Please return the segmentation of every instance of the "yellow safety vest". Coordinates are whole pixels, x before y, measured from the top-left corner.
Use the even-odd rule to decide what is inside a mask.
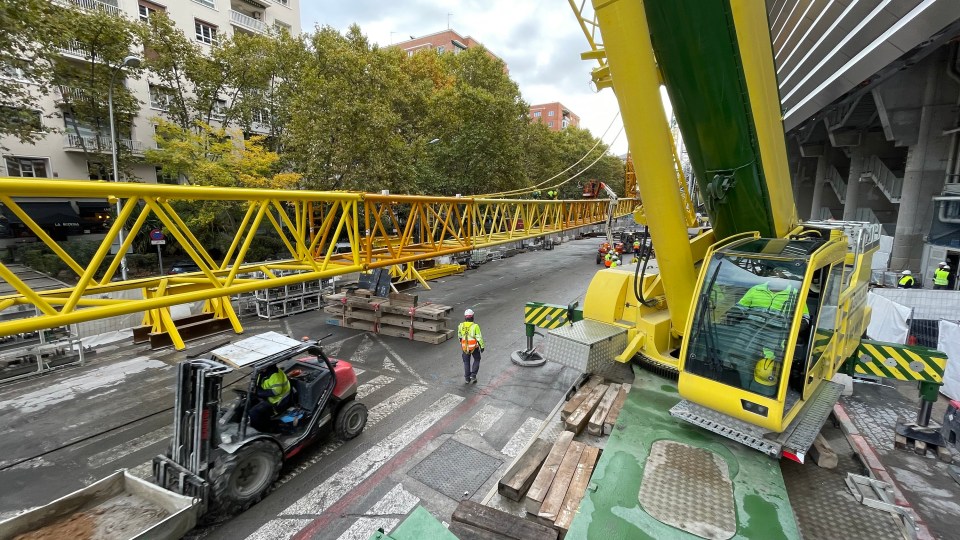
[[[261,381],[261,389],[272,391],[274,395],[267,398],[268,402],[272,405],[276,405],[290,393],[290,381],[282,370],[279,370],[267,378]]]
[[[901,286],[907,287],[908,286],[912,286],[915,282],[914,278],[910,275],[906,275],[901,278],[898,283]]]
[[[942,269],[938,268],[935,272],[934,277],[934,285],[948,285],[949,281],[949,271]]]
[[[479,325],[469,321],[463,321],[458,327],[458,337],[461,343],[462,352],[469,353],[480,347],[484,349],[484,343]]]

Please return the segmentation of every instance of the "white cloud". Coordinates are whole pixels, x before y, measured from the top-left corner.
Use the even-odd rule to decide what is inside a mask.
[[[435,0],[407,0],[388,2],[380,0],[353,0],[349,2],[311,2],[305,0],[300,4],[303,29],[327,25],[343,30],[355,22],[371,41],[384,46],[418,36],[430,34],[447,28],[448,13],[450,28],[463,35],[470,35],[508,63],[511,77],[519,84],[524,99],[531,104],[560,101],[580,117],[582,127],[589,129],[596,136],[601,136],[616,116],[619,108],[612,90],[606,89],[598,93],[590,87],[590,72],[597,63],[580,60],[580,56],[589,46],[572,11],[566,3],[558,0],[466,0],[454,3]],[[617,155],[627,151],[626,134],[614,140],[622,124],[618,118],[603,139]]]

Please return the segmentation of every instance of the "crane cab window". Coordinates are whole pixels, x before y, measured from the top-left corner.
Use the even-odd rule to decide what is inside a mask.
[[[811,315],[801,292],[803,279],[807,269],[807,255],[817,248],[809,243],[774,240],[756,240],[737,248],[735,253],[719,253],[711,259],[696,307],[684,371],[767,397],[774,397],[794,355],[792,350],[788,350],[794,316],[800,309],[808,327]],[[766,258],[755,254],[770,254],[777,258]],[[783,257],[782,254],[795,254],[801,257]]]

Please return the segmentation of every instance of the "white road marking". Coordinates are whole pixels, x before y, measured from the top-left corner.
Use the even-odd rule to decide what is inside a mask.
[[[505,414],[503,410],[490,405],[486,405],[476,413],[463,425],[456,431],[465,431],[469,430],[477,432],[482,435],[500,419]]]
[[[354,354],[348,359],[349,362],[354,363],[364,363],[373,346],[373,342],[368,334],[364,334],[361,342]]]
[[[426,390],[426,386],[412,385],[402,389],[368,411],[367,429],[377,424],[389,415],[411,401],[421,393]],[[326,456],[342,446],[343,441],[335,439],[321,446],[313,456],[293,470],[283,475],[274,485],[274,489],[286,483],[308,468],[320,461]]]
[[[88,465],[93,468],[100,468],[133,453],[165,440],[172,436],[172,426],[167,426],[140,436],[122,444],[101,452],[94,454],[87,459]]]
[[[277,518],[266,523],[249,536],[248,535],[247,540],[288,540],[310,524],[313,521],[309,519],[293,519]]]
[[[405,362],[395,350],[376,335],[375,339],[393,356],[397,363],[404,367],[409,373],[415,377],[420,384],[427,385],[427,383],[417,372],[413,370],[411,366]]]
[[[53,462],[46,461],[43,457],[39,457],[18,464],[9,468],[9,470],[24,470],[37,468],[50,466],[55,465]]]
[[[353,370],[356,376],[359,377],[363,372],[364,374],[365,370],[360,368],[353,368]]]
[[[380,375],[359,387],[357,393],[357,399],[362,399],[383,387],[393,382],[395,379],[392,377]]]
[[[281,515],[290,515],[321,514],[333,505],[343,496],[373,474],[404,448],[419,437],[439,420],[466,398],[460,396],[446,394],[413,419],[359,456],[347,466],[337,472],[281,513]]]
[[[379,529],[389,532],[399,523],[400,518],[406,515],[420,502],[419,498],[404,490],[401,484],[398,484],[365,513],[365,517],[359,517],[337,540],[365,540],[369,538]],[[386,517],[391,515],[396,517]]]
[[[534,417],[529,417],[522,425],[506,444],[501,451],[501,453],[510,457],[516,457],[534,435],[543,421]]]
[[[137,357],[132,359],[97,368],[78,376],[68,378],[42,387],[36,390],[22,394],[12,399],[0,401],[0,410],[15,408],[22,414],[29,414],[59,403],[71,400],[80,394],[103,390],[100,394],[107,393],[117,390],[108,388],[119,384],[125,380],[127,376],[139,373],[150,369],[171,368],[162,361],[152,360],[147,357]]]
[[[388,371],[399,373],[399,371],[390,359],[389,355],[384,357],[383,364],[383,368]]]

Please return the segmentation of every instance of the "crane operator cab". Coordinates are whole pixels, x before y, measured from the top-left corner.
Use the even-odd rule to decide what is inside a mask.
[[[837,367],[848,357],[844,333],[837,331],[839,300],[845,274],[848,284],[854,267],[845,265],[849,248],[846,236],[839,231],[824,230],[784,239],[746,238],[713,248],[705,261],[681,356],[679,390],[682,398],[736,420],[732,423],[750,428],[756,426],[775,435],[784,432],[805,406],[813,401],[818,387],[835,373]]]

